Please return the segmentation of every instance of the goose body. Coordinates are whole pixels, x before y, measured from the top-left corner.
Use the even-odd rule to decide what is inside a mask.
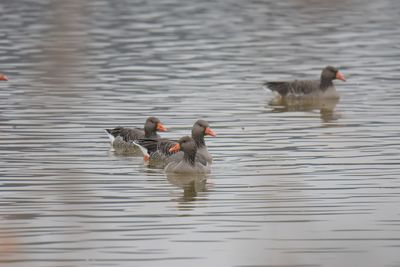
[[[169,157],[166,161],[166,165],[164,169],[166,173],[209,173],[211,169],[209,164],[203,159],[196,157],[197,149],[194,139],[188,136],[184,136],[168,151],[176,153],[180,151],[184,153],[177,153],[177,155]]]
[[[143,129],[135,128],[130,128],[118,126],[118,127],[111,129],[107,129],[105,130],[107,134],[114,149],[125,152],[131,152],[137,150],[137,149],[133,142],[144,138],[151,138],[156,139],[161,137],[157,133],[157,131],[165,131],[167,130],[163,125],[158,118],[154,117],[149,117],[146,121]]]
[[[337,79],[345,81],[344,75],[336,68],[331,66],[326,66],[322,71],[321,75],[320,80],[305,80],[283,81],[278,81],[266,82],[264,85],[270,89],[271,91],[276,92],[283,98],[298,97],[304,97],[327,98],[340,98],[333,83],[333,80]]]
[[[178,143],[178,141],[168,139],[164,138],[146,138],[144,139],[140,139],[134,143],[139,146],[140,146],[145,156],[145,160],[148,160],[155,165],[166,163],[166,160],[171,157],[178,157],[179,155],[183,155],[183,152],[173,153],[169,151],[170,149]],[[199,160],[206,162],[208,164],[212,164],[212,157],[207,148],[204,138],[207,135],[216,136],[215,132],[211,129],[206,121],[202,120],[197,120],[194,124],[192,128],[192,137],[195,143],[197,151],[196,156]]]

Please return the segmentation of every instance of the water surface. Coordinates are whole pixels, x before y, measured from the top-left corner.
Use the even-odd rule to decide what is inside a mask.
[[[321,266],[400,266],[400,183],[398,178],[400,158],[399,76],[400,4],[395,0],[372,1],[351,0],[331,1],[306,0],[292,1],[146,1],[57,1],[6,1],[0,3],[0,70],[9,76],[10,82],[0,84],[0,164],[1,186],[0,263],[5,266]],[[149,115],[158,116],[171,131],[163,135],[174,139],[187,134],[197,118],[206,119],[219,136],[205,140],[215,159],[210,177],[167,177],[163,171],[145,166],[141,158],[117,155],[111,150],[103,129],[119,125],[140,127]],[[261,88],[265,80],[318,78],[322,68],[329,64],[339,67],[349,81],[336,83],[341,100],[314,105],[270,106],[272,95]]]

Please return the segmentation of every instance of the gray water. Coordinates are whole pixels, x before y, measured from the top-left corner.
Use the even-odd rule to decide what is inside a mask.
[[[238,1],[228,0],[206,1],[141,1],[129,0],[61,1],[5,0],[0,3],[0,71],[9,76],[10,81],[0,83],[0,171],[1,178],[0,227],[0,266],[247,266],[400,266],[400,182],[399,178],[400,148],[399,84],[400,58],[400,2],[394,0],[368,1],[356,0]],[[188,134],[193,123],[199,118],[206,119],[218,136],[206,140],[214,160],[211,176],[207,177],[167,177],[162,170],[147,167],[141,158],[118,155],[111,148],[103,129],[119,125],[140,127],[149,115],[158,116],[170,131],[162,136],[173,138]],[[319,77],[322,68],[327,65],[337,66],[348,80],[335,82],[341,101],[286,107],[269,105],[273,95],[261,88],[265,80],[311,79]]]

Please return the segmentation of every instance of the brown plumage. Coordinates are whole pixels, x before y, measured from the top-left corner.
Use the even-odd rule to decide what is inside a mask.
[[[158,161],[164,161],[174,154],[168,150],[175,145],[179,141],[176,141],[164,138],[145,138],[143,139],[138,139],[135,143],[140,146],[145,150],[145,160],[149,160],[153,162]],[[204,161],[208,164],[212,164],[212,156],[208,151],[204,139],[206,135],[216,136],[215,132],[210,128],[208,122],[203,120],[199,120],[194,123],[192,130],[192,137],[195,142],[197,150],[197,157]]]
[[[179,151],[183,152],[183,155],[178,153],[180,156],[172,156],[167,159],[167,163],[164,169],[167,173],[206,173],[210,172],[210,167],[207,162],[203,160],[198,157],[196,157],[197,149],[194,139],[188,136],[186,136],[179,139],[178,143],[173,146],[173,147],[168,150],[171,152],[179,152]]]
[[[336,90],[333,84],[333,80],[338,79],[345,81],[343,74],[336,68],[331,66],[326,66],[322,71],[321,75],[320,80],[302,80],[288,81],[266,82],[264,85],[272,91],[279,93],[282,97],[291,96],[305,96],[309,95],[318,96],[322,96],[326,93],[333,96],[337,96]]]
[[[160,138],[156,131],[165,131],[167,130],[163,125],[158,118],[154,117],[149,117],[146,121],[143,129],[135,128],[117,127],[113,129],[106,129],[106,132],[108,135],[114,148],[119,149],[132,149],[136,146],[131,142],[141,139],[146,138]]]

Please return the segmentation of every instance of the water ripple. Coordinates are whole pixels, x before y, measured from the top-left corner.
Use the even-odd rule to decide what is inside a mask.
[[[235,266],[398,266],[397,250],[400,245],[400,224],[398,166],[400,162],[398,103],[399,9],[399,4],[393,0],[375,1],[347,0],[334,1],[246,1],[187,2],[175,0],[148,2],[131,0],[117,1],[63,2],[24,0],[0,3],[3,26],[0,30],[0,69],[10,77],[10,82],[0,84],[0,163],[1,185],[0,263],[10,266],[174,266],[195,266],[212,265]],[[219,137],[206,140],[214,159],[211,175],[206,177],[185,177],[167,176],[163,171],[146,167],[140,157],[122,156],[111,151],[103,129],[119,125],[140,127],[149,115],[158,116],[171,131],[163,135],[173,139],[190,133],[192,123],[199,118],[207,119]],[[323,65],[338,65],[349,81],[336,83],[342,99],[329,103],[296,103],[290,106],[271,105],[272,95],[261,87],[266,80],[317,78]]]

